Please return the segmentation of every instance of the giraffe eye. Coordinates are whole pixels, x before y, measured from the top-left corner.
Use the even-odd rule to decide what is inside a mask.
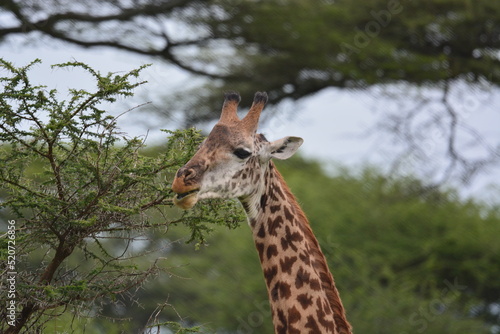
[[[252,153],[242,148],[238,148],[233,151],[233,153],[234,155],[241,159],[245,159],[249,157]]]

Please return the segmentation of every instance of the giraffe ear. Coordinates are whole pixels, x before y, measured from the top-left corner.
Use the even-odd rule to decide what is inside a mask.
[[[269,143],[268,151],[271,158],[276,158],[282,160],[288,159],[296,152],[303,142],[303,138],[297,137],[288,136],[283,138]]]

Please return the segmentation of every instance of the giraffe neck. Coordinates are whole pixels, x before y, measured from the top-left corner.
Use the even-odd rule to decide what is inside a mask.
[[[304,214],[293,195],[271,161],[265,171],[259,192],[245,199],[240,199],[247,213],[255,244],[258,251],[267,287],[273,318],[275,333],[351,333],[350,326],[345,317],[345,312],[332,276],[328,268],[325,258]]]

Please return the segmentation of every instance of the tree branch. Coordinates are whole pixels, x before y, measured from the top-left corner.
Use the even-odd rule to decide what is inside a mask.
[[[37,31],[53,38],[86,48],[104,46],[141,55],[152,56],[158,56],[179,67],[191,73],[214,79],[225,79],[229,76],[209,72],[202,69],[190,66],[183,62],[174,54],[173,50],[178,47],[193,45],[200,45],[212,39],[211,37],[204,37],[197,39],[191,39],[183,41],[171,42],[166,32],[162,32],[162,36],[165,40],[165,47],[161,49],[148,48],[142,48],[125,44],[111,40],[100,40],[88,41],[72,37],[68,33],[57,29],[57,25],[63,22],[80,22],[92,24],[96,24],[114,21],[127,22],[137,17],[154,17],[167,14],[176,9],[183,8],[192,3],[192,0],[172,0],[158,5],[150,4],[140,7],[123,9],[120,13],[105,15],[94,15],[86,13],[68,12],[49,15],[47,18],[32,22],[27,17],[23,15],[21,9],[14,3],[8,7],[15,15],[20,22],[20,26],[8,28],[0,28],[0,38],[13,34],[22,34]]]

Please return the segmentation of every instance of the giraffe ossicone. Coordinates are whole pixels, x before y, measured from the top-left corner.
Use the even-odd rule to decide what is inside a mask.
[[[319,333],[348,334],[352,332],[336,287],[325,258],[304,214],[293,195],[274,165],[272,159],[289,159],[303,143],[303,138],[288,136],[270,143],[262,134],[256,134],[260,115],[267,101],[267,93],[257,92],[247,115],[241,120],[236,113],[241,96],[234,92],[227,92],[225,96],[220,119],[194,155],[177,173],[171,187],[175,193],[174,202],[179,208],[188,209],[194,206],[198,200],[209,198],[238,198],[246,212],[260,260],[266,283],[276,333]]]

